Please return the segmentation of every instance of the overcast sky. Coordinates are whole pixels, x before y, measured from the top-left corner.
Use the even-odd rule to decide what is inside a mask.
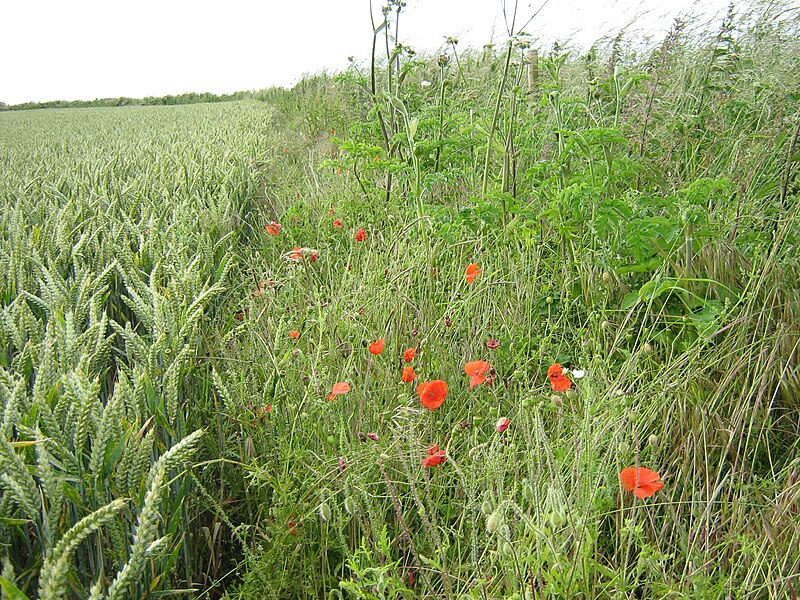
[[[361,60],[369,56],[372,33],[368,0],[233,0],[211,2],[201,0],[6,0],[0,7],[0,101],[12,104],[28,101],[176,94],[191,91],[221,93],[295,83],[304,73],[345,69],[349,55]],[[698,3],[707,14],[715,15],[727,5],[725,0],[552,0],[525,30],[535,35],[545,50],[555,39],[586,47],[601,36],[613,34],[630,23],[631,39],[640,39],[642,29],[662,36],[676,15],[698,11]],[[501,8],[504,0],[408,0],[400,21],[400,41],[419,50],[440,49],[446,36],[459,37],[459,48],[507,39]],[[534,14],[542,2],[518,0],[518,26]],[[372,0],[378,19],[383,1]],[[514,0],[505,0],[510,10]]]

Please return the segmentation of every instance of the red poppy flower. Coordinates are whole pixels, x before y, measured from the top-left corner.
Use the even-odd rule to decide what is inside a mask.
[[[502,433],[508,428],[510,424],[510,420],[506,417],[502,417],[497,420],[496,427],[498,433]]]
[[[409,348],[404,351],[403,356],[403,360],[407,363],[411,363],[417,351],[413,348]]]
[[[430,410],[434,410],[440,407],[445,401],[448,389],[447,383],[442,380],[432,380],[434,381],[424,382],[418,386],[416,391],[420,398],[421,404]]]
[[[647,498],[665,486],[660,480],[660,475],[656,472],[643,467],[636,468],[626,468],[621,471],[619,476],[621,484],[626,491],[631,491],[639,498]]]
[[[339,219],[338,218],[333,221],[332,226],[335,227],[339,228],[343,227],[343,222]]]
[[[423,461],[423,466],[427,468],[438,465],[446,461],[446,450],[439,450],[438,444],[436,444],[430,448],[426,449],[428,455]]]
[[[354,239],[358,242],[362,242],[366,240],[367,238],[367,234],[363,228],[359,228],[354,235]]]
[[[402,371],[401,380],[405,383],[411,382],[416,379],[417,375],[414,371],[413,367],[409,366],[405,366]]]
[[[383,338],[381,338],[370,344],[368,348],[370,353],[374,355],[378,355],[382,353],[384,349],[385,343]]]
[[[299,339],[300,335],[300,332],[296,330],[290,330],[288,333],[289,337],[295,340]]]
[[[294,262],[300,261],[303,257],[302,248],[300,247],[294,247],[292,251],[287,255],[287,260]]]
[[[282,227],[280,224],[274,221],[271,221],[270,224],[266,225],[265,228],[268,234],[273,236],[281,234]]]
[[[480,384],[487,382],[488,378],[485,376],[491,369],[490,363],[483,361],[474,361],[466,363],[464,368],[465,372],[470,378],[470,387],[471,389]]]
[[[377,433],[375,432],[370,432],[365,435],[368,437],[368,438],[374,441],[378,441],[379,439],[379,437]]]
[[[268,405],[270,404],[264,406],[264,411],[268,413],[273,411],[273,409],[272,405]]]
[[[337,395],[347,393],[349,392],[351,388],[349,383],[345,382],[338,382],[333,385],[331,392],[327,396],[328,400],[334,400]]]
[[[551,366],[548,370],[547,375],[550,381],[553,390],[561,392],[568,390],[571,386],[571,381],[564,373],[561,365],[556,363]]]
[[[500,345],[500,341],[496,339],[490,339],[486,342],[487,348],[492,349],[497,349]]]
[[[477,275],[482,273],[477,264],[472,263],[467,266],[465,277],[467,283],[472,284],[477,276]]]

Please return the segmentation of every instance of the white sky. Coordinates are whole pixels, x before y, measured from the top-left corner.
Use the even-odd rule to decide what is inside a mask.
[[[361,61],[369,56],[372,35],[368,0],[232,0],[211,2],[204,0],[5,0],[0,6],[0,101],[12,104],[28,101],[176,94],[189,91],[222,93],[294,84],[302,74],[345,69],[349,55]],[[677,14],[702,11],[720,18],[728,0],[552,0],[526,30],[536,36],[545,50],[556,38],[586,47],[601,36],[615,33],[634,19],[632,40],[640,39],[642,27],[661,37]],[[400,17],[400,40],[418,50],[437,50],[449,34],[460,38],[459,49],[506,39],[501,7],[504,0],[406,0],[408,5]],[[542,1],[519,0],[519,21],[526,22]],[[372,0],[379,19],[381,0]]]

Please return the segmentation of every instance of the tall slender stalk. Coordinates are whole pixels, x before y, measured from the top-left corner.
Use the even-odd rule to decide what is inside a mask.
[[[486,196],[488,188],[489,166],[491,155],[491,150],[499,118],[503,95],[510,67],[513,48],[513,40],[509,39],[507,46],[506,57],[501,82],[498,86],[491,126],[487,139],[486,153],[485,153],[482,183],[482,195]]]

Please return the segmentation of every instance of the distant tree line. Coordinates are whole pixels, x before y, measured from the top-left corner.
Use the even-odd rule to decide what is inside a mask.
[[[249,98],[259,98],[264,92],[244,91],[240,91],[229,94],[217,95],[209,92],[201,93],[192,92],[175,95],[167,95],[158,97],[150,96],[143,98],[130,98],[126,97],[112,98],[103,98],[92,100],[59,100],[43,102],[32,102],[10,105],[0,102],[0,111],[41,109],[46,108],[72,108],[95,107],[140,106],[167,105],[180,105],[202,103],[229,102]]]

